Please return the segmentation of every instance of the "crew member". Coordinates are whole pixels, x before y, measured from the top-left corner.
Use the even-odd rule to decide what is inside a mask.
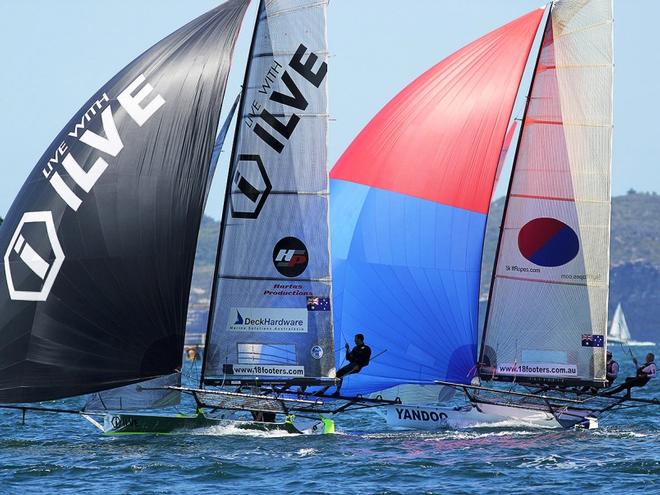
[[[195,361],[198,357],[198,352],[196,348],[195,347],[191,347],[187,349],[186,350],[186,359],[189,361]]]
[[[354,338],[355,346],[351,351],[348,343],[345,344],[345,358],[349,363],[337,371],[336,376],[339,380],[336,390],[333,396],[339,396],[343,381],[343,377],[347,375],[359,373],[364,367],[368,366],[371,355],[371,348],[364,343],[364,335],[360,333],[357,333]],[[319,393],[321,396],[330,386],[323,388]]]
[[[644,364],[637,368],[637,372],[635,377],[627,377],[624,384],[627,389],[627,393],[630,394],[630,388],[635,387],[642,387],[646,385],[650,379],[656,377],[656,365],[654,361],[654,353],[648,353]],[[634,361],[637,366],[636,358]]]
[[[251,411],[254,421],[259,422],[272,423],[276,423],[276,413],[268,411]]]
[[[613,358],[612,352],[607,350],[606,378],[607,380],[607,385],[608,387],[612,385],[616,379],[618,375],[619,371],[619,366],[617,362]]]
[[[637,373],[637,377],[642,377],[647,379],[646,381],[650,380],[651,378],[655,378],[657,369],[654,359],[655,357],[653,353],[648,353],[646,357],[646,362],[642,366],[638,368]]]

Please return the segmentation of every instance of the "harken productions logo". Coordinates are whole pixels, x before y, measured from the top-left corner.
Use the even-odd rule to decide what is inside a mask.
[[[34,301],[46,301],[65,258],[64,253],[58,239],[51,211],[41,211],[39,212],[25,212],[15,231],[4,256],[4,265],[8,290],[11,300]]]
[[[307,249],[304,243],[299,239],[295,237],[286,237],[277,242],[273,251],[273,263],[278,272],[283,275],[291,278],[296,277],[303,273],[307,267],[309,258]]]

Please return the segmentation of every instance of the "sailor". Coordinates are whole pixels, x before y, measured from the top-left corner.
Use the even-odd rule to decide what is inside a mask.
[[[191,347],[187,349],[186,350],[186,359],[189,361],[195,361],[198,357],[198,353],[196,348],[195,347]]]
[[[371,348],[364,343],[364,335],[360,333],[357,333],[354,338],[355,346],[351,351],[348,343],[345,344],[345,358],[349,363],[337,371],[336,376],[339,380],[336,390],[333,396],[339,396],[343,381],[343,377],[347,375],[359,373],[364,367],[368,366],[371,356]],[[325,393],[330,386],[327,386],[317,393],[321,395]]]
[[[630,393],[630,388],[635,387],[643,387],[648,383],[650,379],[655,377],[657,369],[654,360],[655,357],[653,353],[648,353],[644,364],[637,368],[637,372],[635,377],[627,377],[624,384],[620,387],[617,387],[610,393],[619,391],[622,388],[626,388],[629,395]],[[638,364],[636,358],[634,360],[636,366]]]
[[[637,373],[637,377],[647,378],[647,381],[652,378],[655,378],[657,369],[654,359],[655,357],[653,353],[648,353],[646,357],[646,362],[642,366],[638,368]]]
[[[255,422],[276,423],[276,413],[268,411],[250,411]]]
[[[619,371],[619,366],[617,362],[613,358],[612,352],[607,350],[607,358],[606,373],[607,385],[608,387],[612,385],[616,379],[618,375]]]

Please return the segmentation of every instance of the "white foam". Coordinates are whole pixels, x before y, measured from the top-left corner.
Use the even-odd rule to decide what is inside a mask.
[[[295,454],[299,457],[310,457],[316,455],[318,452],[318,450],[314,448],[300,448]]]
[[[293,436],[297,436],[297,434],[293,434],[283,430],[274,430],[268,431],[248,429],[240,428],[231,424],[226,425],[217,425],[206,428],[197,429],[191,431],[191,434],[205,436],[239,436],[265,438],[279,438]]]
[[[477,429],[484,428],[532,428],[538,430],[558,429],[558,425],[548,421],[548,425],[536,424],[538,423],[531,424],[523,420],[515,419],[507,419],[502,421],[482,423],[474,423],[468,427]]]
[[[610,427],[599,429],[593,432],[593,435],[602,437],[611,438],[646,438],[650,437],[657,436],[652,434],[621,430]]]

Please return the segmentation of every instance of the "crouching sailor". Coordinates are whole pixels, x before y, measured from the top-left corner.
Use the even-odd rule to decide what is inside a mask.
[[[368,366],[371,356],[371,348],[364,343],[364,335],[359,333],[354,336],[355,347],[351,350],[347,342],[345,346],[345,358],[349,363],[338,370],[336,376],[339,380],[336,390],[333,396],[339,396],[343,382],[343,377],[350,374],[359,373],[364,367]],[[329,385],[318,392],[320,396],[325,393],[329,387]]]

